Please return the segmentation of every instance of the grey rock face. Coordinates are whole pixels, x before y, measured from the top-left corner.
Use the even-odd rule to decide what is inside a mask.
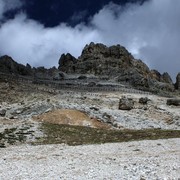
[[[0,58],[0,72],[20,75],[32,75],[32,70],[30,66],[27,66],[27,67],[21,64],[19,64],[16,62],[10,57],[6,55],[1,57]]]
[[[70,72],[75,72],[75,64],[77,61],[77,59],[70,54],[68,53],[65,55],[66,54],[62,54],[59,60],[59,68],[58,68],[59,70],[67,73]]]
[[[180,99],[168,99],[167,101],[167,105],[169,105],[180,106]]]
[[[127,67],[132,66],[132,55],[123,47],[119,45],[115,46],[108,47],[102,44],[97,44],[91,43],[88,45],[86,45],[82,52],[81,56],[80,56],[77,61],[71,54],[66,55],[62,55],[59,61],[59,69],[65,72],[69,73],[73,73],[73,72],[81,74],[91,74],[99,76],[110,76],[108,77],[114,76],[118,74],[120,74],[120,69],[124,67]]]
[[[151,70],[151,76],[153,79],[158,81],[161,82],[161,76],[160,72],[159,72],[156,70]]]
[[[162,74],[163,81],[166,83],[173,84],[173,82],[170,76],[167,72],[166,72]]]
[[[151,86],[153,86],[158,90],[173,91],[174,91],[174,87],[173,82],[170,76],[167,72],[162,74],[161,76],[161,73],[160,73],[156,70],[152,70],[150,71],[151,81]]]
[[[90,45],[86,45],[82,52],[82,53],[77,62],[77,68],[76,72],[78,73],[87,74],[93,74],[99,76],[107,76],[111,77],[114,76],[119,75],[123,72],[120,71],[122,68],[132,66],[132,55],[123,47],[119,45],[115,46],[108,47],[102,44],[97,44],[91,43]]]
[[[129,110],[133,109],[134,103],[134,101],[130,98],[122,97],[119,101],[119,109],[122,110]]]

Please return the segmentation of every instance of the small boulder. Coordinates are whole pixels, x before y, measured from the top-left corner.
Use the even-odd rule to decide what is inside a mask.
[[[95,111],[99,111],[99,108],[93,106],[91,107],[90,108],[90,109]]]
[[[0,109],[0,116],[4,117],[6,114],[6,110],[4,109]]]
[[[167,99],[167,105],[169,105],[180,106],[180,99]]]
[[[124,97],[122,97],[119,102],[119,109],[122,110],[129,110],[133,109],[134,105],[134,103],[133,99]]]
[[[142,97],[139,99],[139,103],[145,105],[146,105],[148,101],[149,101],[151,100],[146,97]]]

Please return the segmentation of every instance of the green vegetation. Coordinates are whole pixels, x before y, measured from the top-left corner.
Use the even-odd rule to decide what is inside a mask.
[[[58,125],[47,123],[43,123],[41,129],[44,133],[45,137],[38,139],[36,143],[33,144],[55,144],[64,143],[70,145],[94,144],[106,143],[121,142],[139,140],[149,140],[173,138],[179,138],[180,136],[180,131],[178,130],[163,130],[159,129],[143,130],[116,130],[98,129],[86,127],[76,126],[62,125]]]
[[[42,131],[44,135],[43,137],[35,137],[34,131],[31,131],[29,125],[23,127],[17,128],[5,129],[4,132],[0,133],[0,148],[5,148],[7,144],[14,145],[18,144],[27,143],[27,137],[34,136],[36,140],[30,143],[34,145],[45,144],[59,144],[64,143],[70,145],[94,144],[120,142],[140,140],[152,140],[159,139],[176,138],[180,138],[180,130],[163,130],[159,129],[139,130],[114,130],[102,129],[98,129],[87,127],[77,126],[63,125],[59,125],[47,123],[42,123],[41,128],[40,126],[40,131]]]
[[[31,135],[32,137],[34,132],[33,131],[29,131],[29,127],[25,127],[18,129],[19,128],[14,128],[6,129],[1,133],[0,134],[0,148],[5,148],[6,146],[6,144],[13,145],[17,144],[18,143],[25,143],[27,138],[27,136]]]

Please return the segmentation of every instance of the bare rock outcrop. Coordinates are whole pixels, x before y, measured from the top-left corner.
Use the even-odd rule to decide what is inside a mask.
[[[0,72],[10,74],[14,74],[26,76],[27,75],[32,75],[32,71],[31,66],[27,64],[27,66],[25,66],[16,62],[10,57],[6,55],[5,56],[1,56],[0,59]]]
[[[170,76],[167,72],[166,72],[162,74],[162,78],[165,83],[173,84],[173,82]]]
[[[52,80],[53,78],[58,79],[64,78],[62,77],[62,73],[55,67],[50,68],[48,69],[42,66],[40,67],[35,68],[33,67],[32,69],[31,65],[27,64],[26,65],[26,66],[22,64],[17,63],[17,62],[10,57],[6,55],[1,57],[0,58],[0,73],[9,74],[14,76],[18,78],[20,76],[27,76],[36,79],[50,79]]]
[[[122,46],[120,45],[112,46],[108,47],[102,44],[98,43],[98,44],[91,43],[88,45],[86,45],[82,52],[81,56],[77,59],[75,59],[72,55],[68,54],[66,55],[62,55],[59,61],[59,70],[61,70],[67,73],[90,74],[101,77],[105,77],[113,79],[115,79],[119,81],[127,82],[135,86],[143,86],[148,87],[148,81],[147,77],[149,70],[149,68],[140,60],[135,60],[131,54]]]
[[[59,70],[67,73],[71,72],[75,72],[75,64],[77,61],[77,59],[69,53],[65,54],[67,55],[63,54],[62,54],[59,60]]]

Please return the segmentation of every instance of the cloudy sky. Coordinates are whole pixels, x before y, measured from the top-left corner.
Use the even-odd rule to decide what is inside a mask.
[[[58,64],[58,60],[61,54],[69,52],[76,57],[80,56],[83,47],[93,41],[103,43],[108,46],[116,44],[120,44],[126,47],[136,58],[141,59],[152,69],[158,69],[161,73],[169,72],[173,79],[180,70],[180,0],[99,0],[95,1],[91,0],[0,0],[0,56],[7,54],[20,63],[24,64],[28,63],[34,66],[41,66],[50,67]]]

